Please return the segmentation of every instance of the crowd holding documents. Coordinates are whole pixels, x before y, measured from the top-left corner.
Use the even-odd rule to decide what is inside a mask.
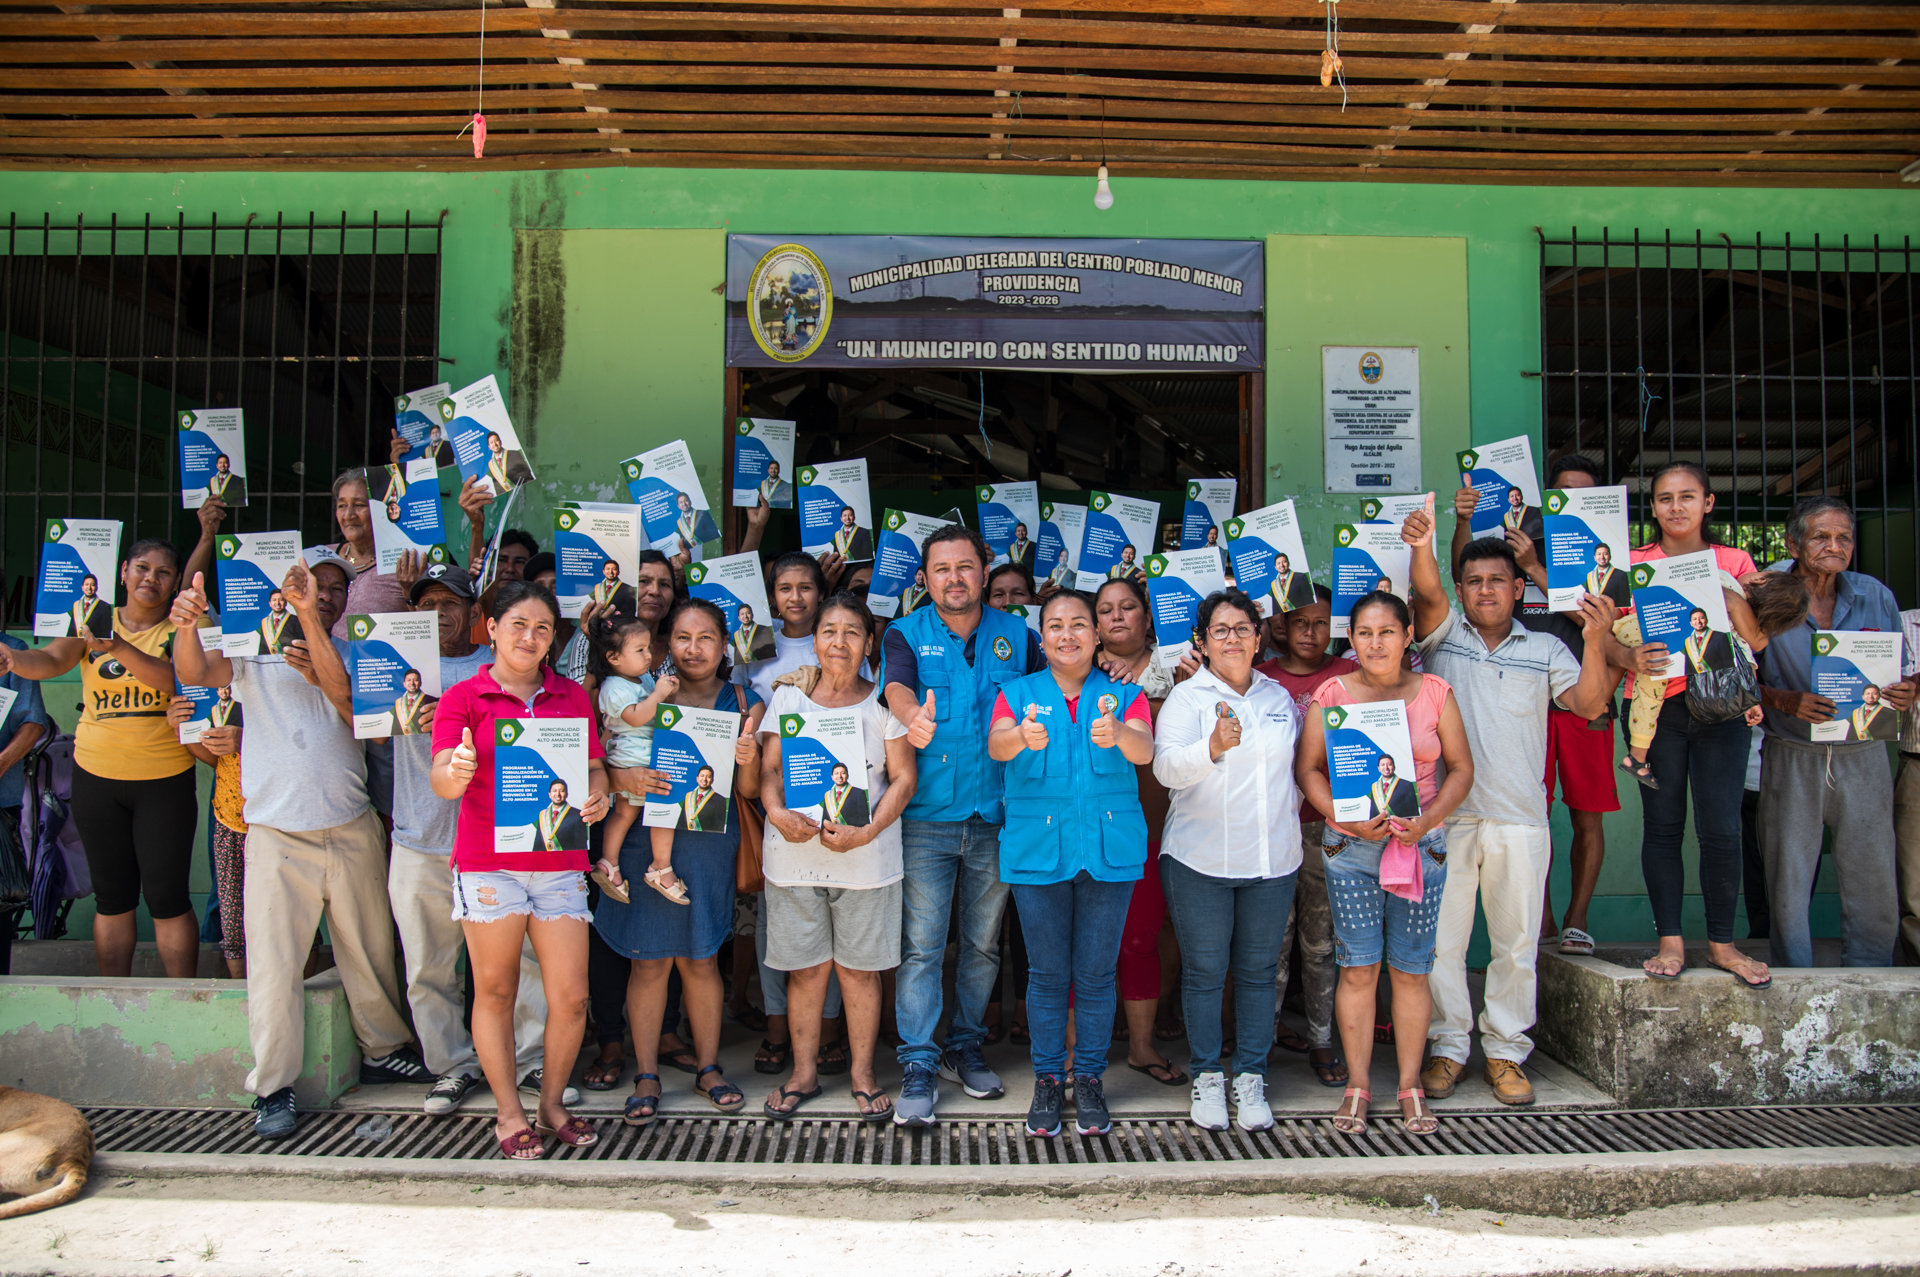
[[[298,1128],[304,994],[323,915],[368,1081],[420,1083],[427,1114],[449,1114],[484,1083],[502,1156],[525,1161],[600,1140],[574,1089],[630,1086],[621,1120],[652,1123],[675,1070],[715,1111],[790,1120],[841,1075],[863,1120],[925,1127],[938,1121],[942,1082],[983,1100],[1007,1093],[984,1049],[1009,1037],[1031,1053],[1030,1134],[1106,1133],[1108,1056],[1190,1096],[1191,1121],[1210,1129],[1269,1127],[1268,1062],[1296,1052],[1317,1082],[1341,1092],[1335,1127],[1367,1130],[1375,1050],[1392,1055],[1396,1130],[1427,1136],[1478,1048],[1495,1098],[1527,1105],[1539,949],[1592,955],[1591,905],[1620,785],[1638,786],[1654,980],[1684,971],[1682,839],[1691,805],[1708,962],[1752,990],[1814,960],[1808,904],[1829,831],[1846,966],[1881,966],[1920,946],[1920,739],[1913,710],[1920,617],[1854,564],[1856,520],[1837,498],[1802,499],[1785,520],[1786,558],[1763,567],[1715,538],[1708,476],[1684,461],[1661,468],[1640,498],[1652,539],[1627,543],[1627,495],[1582,457],[1559,457],[1542,492],[1524,439],[1463,453],[1450,542],[1431,494],[1368,501],[1314,565],[1291,501],[1236,514],[1232,480],[1195,481],[1178,527],[1162,529],[1155,502],[1094,492],[1085,507],[1041,502],[1032,483],[977,488],[974,517],[873,509],[863,461],[794,467],[792,423],[740,421],[730,503],[745,513],[736,553],[710,556],[720,529],[680,441],[620,462],[631,503],[563,502],[545,539],[509,523],[532,469],[490,379],[401,398],[391,458],[333,483],[337,540],[221,530],[247,499],[240,414],[188,414],[181,463],[202,535],[189,553],[100,519],[48,523],[33,645],[0,635],[0,808],[18,820],[20,759],[52,733],[40,684],[79,671],[71,808],[91,876],[101,974],[128,975],[143,901],[168,975],[194,975],[203,931],[187,890],[201,825],[196,768],[211,769],[212,939],[248,992],[257,1134],[278,1140]],[[778,1081],[756,1104],[721,1068],[722,1024],[730,1016],[764,1034],[753,1064]],[[1554,797],[1571,812],[1570,899],[1557,915],[1548,891]],[[443,468],[469,527],[466,563],[450,552],[438,498]],[[1465,964],[1478,912],[1491,947],[1477,1019]],[[775,510],[796,511],[800,550],[761,560]],[[882,1085],[881,1041],[893,1044],[901,1080]],[[1303,1033],[1280,1015],[1297,983]],[[1156,1045],[1186,1038],[1185,1068]]]

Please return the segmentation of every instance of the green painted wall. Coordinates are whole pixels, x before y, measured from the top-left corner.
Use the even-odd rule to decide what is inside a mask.
[[[330,216],[434,217],[446,209],[441,342],[455,384],[498,373],[529,432],[543,499],[607,497],[613,460],[683,434],[691,441],[712,501],[719,504],[720,300],[725,232],[884,233],[1269,239],[1270,350],[1276,375],[1267,378],[1268,462],[1289,467],[1266,494],[1319,500],[1318,375],[1305,379],[1297,362],[1326,341],[1417,341],[1423,348],[1427,482],[1450,487],[1454,448],[1539,428],[1539,367],[1538,228],[1561,235],[1571,227],[1751,241],[1752,235],[1896,240],[1917,223],[1920,191],[1638,189],[1255,182],[1114,178],[1115,208],[1102,214],[1091,207],[1092,179],[1007,175],[643,169],[529,173],[9,173],[0,209],[22,219],[219,217]],[[1638,868],[1638,795],[1622,791],[1627,810],[1609,823],[1611,852],[1594,917],[1603,933],[1623,938],[1650,933]],[[1816,901],[1816,916],[1833,930],[1831,896]],[[1460,332],[1465,369],[1447,345]],[[1569,833],[1558,815],[1555,845],[1565,847]],[[1435,341],[1451,359],[1432,361]]]

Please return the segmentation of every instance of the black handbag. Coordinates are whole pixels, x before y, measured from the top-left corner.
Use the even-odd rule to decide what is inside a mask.
[[[0,821],[0,916],[8,911],[26,908],[30,900],[31,874],[16,832],[9,822]]]
[[[1690,712],[1697,721],[1709,724],[1723,723],[1743,716],[1760,702],[1757,674],[1751,657],[1742,643],[1732,642],[1734,663],[1729,669],[1697,671],[1687,676],[1686,696]]]

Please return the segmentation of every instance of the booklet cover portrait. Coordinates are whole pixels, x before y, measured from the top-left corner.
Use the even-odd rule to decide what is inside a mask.
[[[280,656],[286,646],[302,637],[301,626],[289,606],[280,586],[294,565],[301,561],[301,534],[297,531],[221,534],[216,538],[215,563],[222,651],[227,656]]]
[[[231,687],[209,688],[187,686],[176,681],[175,695],[190,700],[194,707],[192,717],[179,725],[177,734],[180,744],[197,744],[207,730],[230,725],[243,726],[243,715],[240,704],[234,699]],[[0,701],[0,717],[4,716],[6,704]]]
[[[1735,663],[1733,636],[1714,552],[1710,549],[1646,562],[1631,567],[1632,599],[1644,643],[1664,643],[1668,656],[1666,668],[1655,677],[1674,678],[1701,672],[1731,669]]]
[[[684,829],[695,832],[724,832],[728,826],[736,743],[743,722],[741,714],[667,704],[657,710],[651,733],[652,768],[665,774],[671,787],[667,795],[647,794],[641,822],[649,828]]]
[[[1607,598],[1617,609],[1631,606],[1627,489],[1622,485],[1548,491],[1545,498],[1544,547],[1537,547],[1548,576],[1547,606],[1551,611],[1577,611],[1581,597],[1589,592]]]
[[[1316,598],[1294,502],[1289,499],[1225,521],[1226,547],[1236,585],[1254,599],[1263,616],[1273,616],[1312,604]]]
[[[1364,822],[1382,814],[1408,821],[1420,815],[1420,799],[1405,702],[1393,701],[1321,708],[1333,802],[1332,818],[1339,822]]]
[[[395,431],[409,445],[401,460],[402,465],[423,460],[432,462],[436,468],[455,466],[455,457],[439,408],[451,395],[450,383],[440,383],[395,397]]]
[[[1350,617],[1354,604],[1371,592],[1384,591],[1407,599],[1410,579],[1410,547],[1402,539],[1398,523],[1366,523],[1357,525],[1338,525],[1334,530],[1335,544],[1331,560],[1332,635],[1346,638],[1350,629]]]
[[[246,463],[242,409],[182,409],[178,414],[178,445],[183,509],[199,509],[211,496],[232,509],[247,505]]]
[[[763,500],[773,509],[792,509],[795,501],[793,482],[794,446],[797,425],[794,421],[743,417],[736,420],[730,502],[736,508],[754,509]]]
[[[703,558],[703,544],[720,538],[685,440],[676,440],[621,461],[621,474],[633,503],[638,507],[649,547],[671,556],[686,554],[695,562]]]
[[[1146,570],[1146,584],[1153,621],[1158,662],[1163,668],[1173,669],[1194,646],[1194,630],[1200,605],[1211,594],[1226,589],[1224,556],[1219,548],[1213,547],[1148,556]]]
[[[118,520],[48,519],[43,536],[37,582],[33,634],[35,638],[73,637],[85,630],[98,640],[113,635],[112,617],[118,582],[118,553],[123,523]]]
[[[1180,550],[1190,550],[1219,546],[1223,539],[1223,525],[1232,517],[1237,491],[1237,479],[1191,479],[1187,485],[1181,525]]]
[[[858,708],[781,715],[778,725],[785,804],[789,810],[816,823],[825,821],[840,825],[865,826],[872,819],[867,778],[865,739]]]
[[[1074,588],[1077,577],[1076,559],[1084,542],[1087,507],[1066,503],[1042,501],[1039,537],[1039,567],[1035,568],[1036,585]]]
[[[776,654],[775,632],[758,553],[746,552],[688,565],[686,576],[690,596],[716,603],[726,618],[729,657],[737,667],[768,659]]]
[[[1095,490],[1090,496],[1077,568],[1078,589],[1095,592],[1105,581],[1127,577],[1144,581],[1144,561],[1154,548],[1159,512],[1159,503]]]
[[[367,469],[367,486],[370,497],[369,517],[377,559],[377,572],[392,573],[404,552],[420,554],[422,565],[449,562],[437,464],[424,458],[415,461]]]
[[[1893,740],[1899,739],[1902,714],[1881,699],[1884,688],[1901,680],[1903,635],[1895,632],[1850,631],[1813,633],[1812,692],[1835,703],[1833,719],[1810,727],[1811,740],[1823,742]]]
[[[481,487],[499,496],[534,477],[493,375],[489,375],[441,400],[435,409],[444,424],[446,439],[450,442],[462,479],[476,479]]]
[[[597,609],[629,616],[637,615],[637,597],[633,584],[637,578],[642,533],[640,512],[628,506],[592,509],[569,506],[554,510],[554,552],[557,568],[555,593],[564,617],[577,619],[590,601]]]
[[[948,520],[931,518],[899,510],[888,510],[883,518],[876,547],[873,574],[869,582],[868,605],[877,618],[908,615],[925,600],[927,592],[922,559],[922,547],[927,536],[947,525]]]
[[[590,793],[586,718],[495,719],[494,778],[494,850],[498,853],[587,852],[589,830],[580,810]]]
[[[1470,519],[1470,531],[1474,538],[1502,535],[1505,528],[1517,529],[1538,543],[1541,538],[1541,498],[1532,455],[1530,437],[1523,436],[1488,444],[1456,454],[1464,486],[1475,489],[1478,499]]]
[[[432,721],[421,714],[442,696],[437,612],[429,611],[400,613],[358,614],[344,618],[348,639],[343,657],[350,681],[355,739],[369,739],[430,733]]]
[[[820,557],[832,552],[849,562],[867,561],[873,558],[873,525],[869,489],[868,463],[864,458],[812,466],[800,467],[799,514],[802,551]]]
[[[976,489],[976,512],[981,533],[992,554],[990,568],[1009,562],[1026,567],[1037,577],[1045,574],[1039,566],[1038,552],[1041,518],[1037,482],[1027,482],[980,486]]]

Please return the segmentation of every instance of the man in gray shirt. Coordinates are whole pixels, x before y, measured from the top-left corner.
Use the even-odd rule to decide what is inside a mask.
[[[439,1076],[422,1105],[428,1115],[452,1113],[483,1078],[465,1016],[462,925],[451,918],[452,878],[450,863],[460,802],[441,798],[431,791],[432,720],[437,701],[428,701],[418,713],[419,732],[394,738],[393,823],[388,890],[405,960],[406,994],[426,1065]],[[494,658],[490,648],[476,646],[471,638],[476,599],[468,572],[453,564],[432,564],[412,586],[408,599],[413,610],[437,612],[442,692],[471,677]],[[542,1058],[546,1004],[531,946],[524,945],[514,1024],[518,1077],[527,1078],[538,1069]]]
[[[250,1042],[256,1063],[246,1082],[256,1099],[255,1132],[264,1139],[285,1138],[298,1125],[293,1083],[302,1073],[304,1050],[303,969],[324,911],[362,1059],[361,1082],[426,1081],[431,1075],[408,1046],[412,1036],[401,1012],[386,878],[384,829],[368,802],[364,749],[354,738],[348,677],[336,640],[311,637],[290,645],[283,656],[230,657],[205,651],[196,626],[208,607],[201,573],[173,603],[175,674],[184,685],[231,688],[247,713],[241,748],[244,813],[248,826],[244,891]],[[330,549],[311,546],[283,581],[284,594],[306,636],[327,636],[342,612],[354,569]]]
[[[1586,643],[1581,661],[1555,636],[1528,630],[1515,617],[1527,581],[1507,540],[1491,537],[1468,543],[1455,570],[1460,612],[1449,606],[1432,548],[1433,517],[1418,511],[1407,518],[1402,537],[1412,543],[1411,574],[1415,631],[1425,670],[1452,685],[1474,759],[1474,785],[1446,826],[1447,877],[1437,924],[1435,965],[1430,977],[1434,1014],[1422,1085],[1430,1097],[1451,1095],[1469,1057],[1472,1017],[1464,964],[1478,897],[1487,917],[1492,949],[1480,1026],[1488,1085],[1503,1104],[1531,1104],[1535,1094],[1521,1067],[1533,1048],[1526,1031],[1537,1020],[1535,974],[1551,848],[1544,781],[1549,709],[1556,705],[1588,720],[1605,712],[1615,682],[1600,638],[1610,631],[1617,609],[1602,596],[1585,595],[1578,610]]]

